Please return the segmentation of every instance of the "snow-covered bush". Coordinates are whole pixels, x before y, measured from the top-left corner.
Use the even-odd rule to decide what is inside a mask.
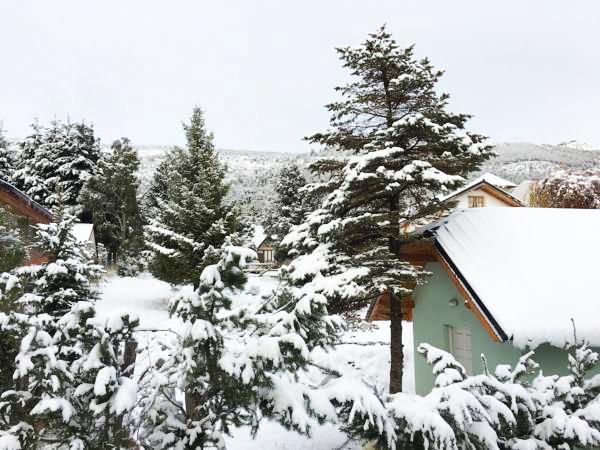
[[[540,181],[536,182],[531,186],[530,201],[531,206],[550,208],[567,208],[596,209],[600,208],[600,169],[593,169],[581,171],[570,171],[561,170],[553,173]]]
[[[547,450],[554,449],[594,448],[600,445],[600,375],[586,380],[586,373],[598,365],[598,355],[583,344],[572,349],[569,358],[569,376],[543,376],[533,359],[534,351],[522,356],[513,369],[507,365],[499,365],[493,374],[486,369],[483,374],[468,376],[463,368],[451,354],[422,343],[417,350],[432,364],[436,378],[432,392],[423,397],[398,394],[392,397],[389,408],[400,423],[412,414],[426,418],[411,438],[421,445],[439,448],[506,449],[516,450],[531,449]],[[436,428],[437,435],[430,434],[432,426]],[[412,429],[409,419],[405,428]]]
[[[134,277],[144,270],[147,264],[147,261],[142,253],[133,252],[129,252],[124,255],[122,255],[117,264],[117,275],[124,277]]]
[[[125,419],[133,410],[137,403],[138,386],[133,376],[137,345],[133,335],[139,322],[137,317],[128,313],[116,313],[107,318],[97,318],[92,303],[79,302],[58,321],[58,331],[53,338],[62,353],[68,354],[68,371],[72,378],[69,383],[63,399],[70,404],[72,413],[70,420],[57,421],[54,416],[54,429],[61,430],[62,444],[68,443],[72,448],[93,448],[102,449],[129,448],[131,432]],[[34,412],[38,415],[52,412],[53,401],[37,404]]]

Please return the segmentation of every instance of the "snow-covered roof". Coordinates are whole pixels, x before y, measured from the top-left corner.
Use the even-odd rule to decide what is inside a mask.
[[[73,225],[72,232],[77,242],[84,243],[91,241],[93,230],[93,224],[87,223],[77,223]]]
[[[264,241],[267,237],[263,226],[259,225],[258,225],[254,227],[254,234],[252,238],[251,243],[254,248],[258,248]]]
[[[600,251],[600,210],[524,208],[474,208],[456,211],[441,221],[435,233],[438,248],[490,324],[502,339],[512,339],[518,347],[534,347],[545,342],[560,346],[573,341],[572,318],[576,327],[578,340],[585,340],[596,346],[600,346],[600,278],[596,259]]]
[[[468,191],[482,184],[487,184],[500,190],[509,197],[513,197],[505,190],[509,190],[517,186],[516,184],[490,173],[486,173],[481,176],[473,180],[457,190],[441,198],[440,201],[446,201],[452,198]]]
[[[522,202],[526,205],[529,205],[530,201],[530,197],[531,189],[533,182],[534,181],[528,180],[523,181],[513,189],[510,192],[512,196],[516,198]]]
[[[32,209],[49,221],[53,220],[52,219],[52,213],[41,205],[33,200],[29,196],[18,189],[10,183],[1,179],[0,180],[0,189],[8,193],[15,198],[19,202],[24,205]]]

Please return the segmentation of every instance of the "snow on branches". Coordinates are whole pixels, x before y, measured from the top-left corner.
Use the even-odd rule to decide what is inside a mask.
[[[102,272],[100,267],[91,263],[83,245],[77,242],[72,233],[73,217],[59,208],[56,223],[37,226],[37,243],[49,260],[37,266],[20,267],[0,276],[0,301],[4,311],[0,316],[0,339],[5,346],[0,373],[4,389],[0,402],[0,449],[39,448],[106,448],[125,447],[130,436],[123,426],[123,416],[134,408],[137,400],[137,387],[131,376],[133,361],[123,357],[126,346],[134,342],[132,334],[139,321],[128,314],[118,314],[102,320],[95,316],[94,302],[97,298],[95,283]]]
[[[545,376],[539,371],[539,367],[533,360],[534,352],[529,352],[520,358],[514,369],[507,365],[497,366],[494,376],[488,372],[478,375],[468,376],[461,365],[448,353],[422,343],[418,350],[433,367],[433,371],[436,376],[435,386],[429,395],[411,400],[418,405],[412,409],[425,406],[428,413],[436,412],[443,421],[437,429],[452,429],[451,437],[456,445],[479,449],[564,449],[596,447],[600,442],[600,390],[596,376],[586,380],[586,373],[598,365],[598,355],[585,344],[572,348],[569,357],[569,376]],[[421,439],[428,440],[426,428],[420,428]],[[401,402],[398,397],[394,402]]]
[[[596,209],[600,208],[600,169],[590,169],[592,170],[577,171],[571,172],[563,170],[555,172],[540,181],[534,182],[531,188],[530,195],[530,204],[535,207]]]

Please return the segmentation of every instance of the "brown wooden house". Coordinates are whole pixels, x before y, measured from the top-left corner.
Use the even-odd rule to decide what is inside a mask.
[[[13,219],[14,226],[20,230],[22,236],[27,240],[30,238],[31,230],[31,225],[38,224],[48,224],[52,222],[52,213],[48,210],[33,200],[27,195],[8,182],[0,180],[0,208],[7,212],[9,216]],[[32,249],[27,263],[32,264],[38,264],[44,261],[43,255],[37,249]]]
[[[258,259],[260,263],[269,264],[275,264],[275,250],[273,241],[269,237],[265,237],[257,246],[257,253]]]

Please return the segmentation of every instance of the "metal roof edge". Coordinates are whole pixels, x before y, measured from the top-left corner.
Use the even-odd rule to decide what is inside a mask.
[[[473,288],[468,282],[462,274],[459,269],[436,238],[434,244],[436,249],[447,264],[454,273],[472,299],[474,303],[488,322],[500,340],[504,342],[509,341],[509,337],[502,328]]]

